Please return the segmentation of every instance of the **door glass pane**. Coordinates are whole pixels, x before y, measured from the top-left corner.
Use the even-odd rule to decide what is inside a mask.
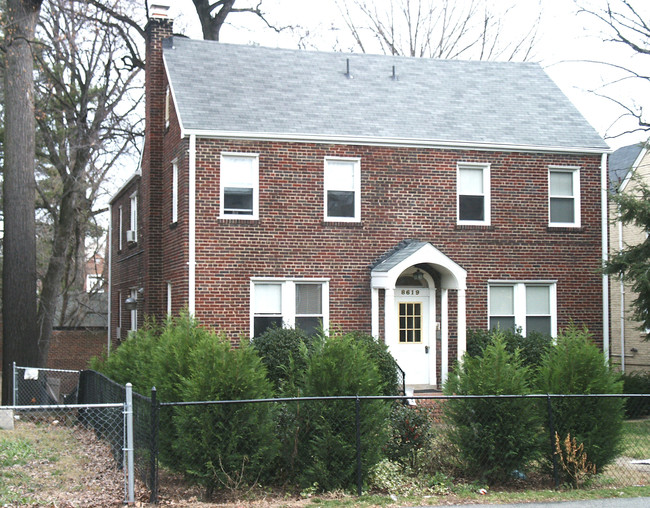
[[[553,196],[573,196],[573,173],[569,172],[550,172],[550,194]]]
[[[281,314],[281,284],[255,284],[255,291],[254,314]]]
[[[553,223],[571,223],[575,222],[574,207],[574,198],[550,198],[550,221]]]
[[[484,196],[471,196],[461,195],[459,198],[459,220],[469,220],[484,221]]]
[[[547,335],[551,335],[551,320],[550,316],[532,316],[526,318],[526,332],[529,333],[532,331],[536,331]]]
[[[296,284],[296,315],[312,314],[322,314],[322,307],[321,303],[322,293],[322,288],[321,284]]]
[[[514,316],[514,286],[490,286],[490,310],[489,312],[491,316],[497,316],[499,315]]]
[[[422,303],[399,303],[398,311],[399,313],[399,337],[400,343],[422,343],[422,331],[421,327],[422,321]]]
[[[479,168],[463,168],[459,170],[459,194],[483,194],[483,169]]]
[[[536,315],[550,315],[550,291],[548,286],[526,286],[526,313],[529,315],[533,314]]]

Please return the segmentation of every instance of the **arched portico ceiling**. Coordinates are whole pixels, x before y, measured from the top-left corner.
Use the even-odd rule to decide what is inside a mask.
[[[371,288],[394,289],[397,279],[402,272],[409,267],[418,264],[427,264],[440,273],[441,277],[441,284],[443,289],[466,289],[466,283],[467,271],[428,242],[413,241],[400,247],[379,263],[371,271]]]

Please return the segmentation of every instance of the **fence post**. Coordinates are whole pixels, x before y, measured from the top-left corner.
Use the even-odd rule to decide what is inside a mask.
[[[150,411],[151,417],[151,427],[150,431],[151,435],[150,452],[150,476],[149,480],[150,486],[150,503],[157,504],[158,471],[157,467],[158,451],[158,415],[157,392],[155,387],[152,387],[151,394],[151,407]]]
[[[547,406],[549,422],[550,437],[551,449],[553,461],[553,472],[555,487],[557,490],[559,487],[559,476],[558,471],[557,456],[555,448],[555,431],[554,427],[552,407],[550,394],[547,394]]]
[[[126,383],[126,400],[125,409],[126,421],[127,443],[126,451],[127,453],[127,474],[128,480],[127,503],[134,504],[134,444],[133,421],[132,383]]]
[[[14,360],[13,365],[13,387],[12,392],[13,406],[17,406],[17,389],[18,391],[17,382],[17,374],[16,363]]]
[[[361,436],[360,413],[360,400],[357,394],[355,402],[355,409],[356,431],[356,448],[357,470],[357,495],[360,496],[362,495],[362,468],[361,445]]]

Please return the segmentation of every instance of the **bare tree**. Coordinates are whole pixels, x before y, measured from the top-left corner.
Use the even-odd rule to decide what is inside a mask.
[[[37,318],[39,330],[39,362],[44,365],[47,359],[52,328],[55,323],[66,323],[69,297],[83,293],[83,271],[87,256],[86,240],[90,233],[102,234],[96,223],[96,215],[101,211],[95,209],[97,199],[104,190],[109,175],[125,156],[131,155],[140,136],[141,115],[136,114],[142,97],[138,66],[133,64],[136,33],[123,26],[112,23],[107,14],[83,0],[52,0],[45,6],[38,34],[44,43],[41,50],[35,53],[37,64],[37,97],[36,120],[38,128],[37,205],[39,222],[44,229],[50,231],[47,241],[45,271],[41,278],[41,287]],[[125,3],[114,0],[103,3],[117,12]],[[57,302],[61,303],[59,316],[55,315]],[[140,60],[136,50],[135,60]]]
[[[335,0],[344,22],[354,41],[354,48],[362,52],[380,51],[386,54],[451,59],[462,58],[488,60],[498,59],[507,60],[526,60],[530,58],[536,39],[539,17],[532,24],[513,36],[514,27],[510,26],[510,33],[506,35],[504,23],[509,10],[494,12],[487,0],[469,0],[461,2],[457,0],[388,0],[381,2],[362,0]]]
[[[34,214],[35,198],[34,163],[35,144],[33,67],[32,50],[35,27],[39,16],[42,0],[8,0],[5,21],[5,36],[2,47],[4,54],[4,103],[5,123],[3,191],[4,213],[3,264],[3,368],[2,403],[8,403],[12,392],[11,366],[14,361],[27,365],[36,365],[38,358],[36,327],[36,251]]]
[[[646,0],[605,0],[598,4],[576,1],[580,13],[598,21],[602,29],[600,36],[604,41],[626,48],[631,54],[635,55],[634,59],[628,60],[629,65],[623,65],[617,62],[598,61],[593,62],[607,67],[616,75],[599,88],[591,91],[595,94],[608,100],[620,107],[622,112],[618,120],[632,117],[638,126],[616,134],[620,135],[632,132],[650,130],[650,115],[646,109],[645,99],[650,91],[650,74],[647,69],[650,64],[650,9]],[[624,96],[630,90],[634,90],[635,96]]]

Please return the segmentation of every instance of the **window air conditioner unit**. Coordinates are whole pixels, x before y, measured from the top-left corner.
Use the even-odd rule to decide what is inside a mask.
[[[136,231],[134,230],[127,230],[126,233],[126,239],[128,243],[136,243],[137,239]]]

